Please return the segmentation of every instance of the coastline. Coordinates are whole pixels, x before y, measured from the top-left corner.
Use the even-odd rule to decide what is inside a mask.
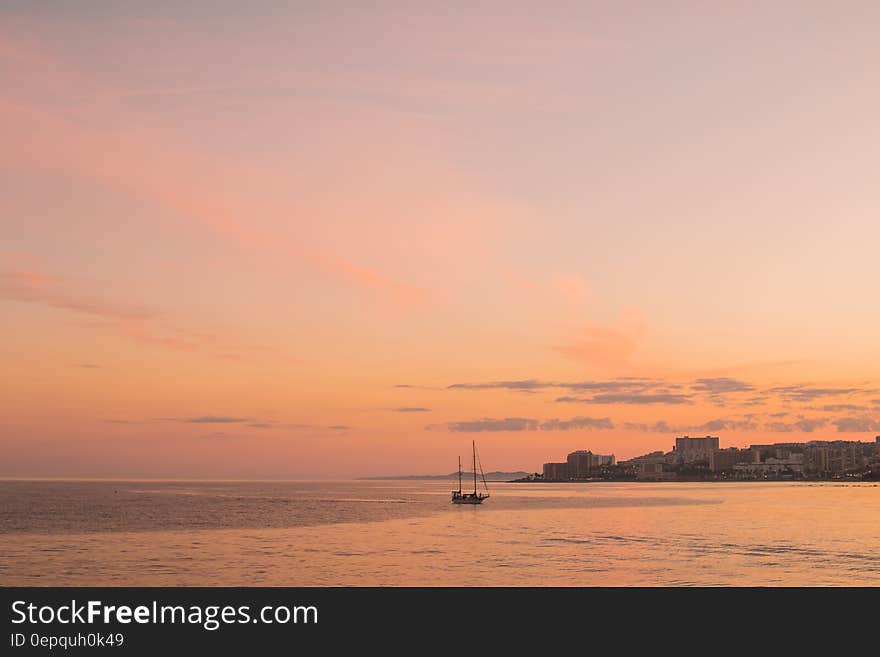
[[[669,478],[657,479],[595,478],[560,480],[529,479],[524,478],[505,481],[504,483],[582,484],[621,483],[643,483],[647,484],[670,483],[800,483],[871,483],[880,485],[880,478],[850,477],[852,478],[768,478],[764,479],[756,478],[749,479],[721,478]]]

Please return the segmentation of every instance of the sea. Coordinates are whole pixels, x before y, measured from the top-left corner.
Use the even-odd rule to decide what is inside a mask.
[[[337,481],[41,481],[1,480],[0,491],[0,586],[763,586],[880,586],[880,487],[877,483],[787,482],[747,483],[490,483],[491,497],[479,506],[451,505],[452,482],[429,480]]]

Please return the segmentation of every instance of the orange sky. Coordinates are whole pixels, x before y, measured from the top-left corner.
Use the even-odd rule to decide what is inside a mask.
[[[713,433],[726,445],[833,438],[871,440],[880,433],[880,351],[877,347],[880,222],[880,89],[870,81],[880,63],[879,6],[871,1],[809,8],[795,2],[694,7],[693,3],[502,3],[485,5],[382,3],[358,10],[328,2],[296,8],[199,2],[180,8],[101,2],[45,8],[21,2],[0,10],[0,445],[0,476],[330,477],[450,472],[475,437],[488,470],[535,469],[580,447],[627,457],[673,445],[675,435]]]

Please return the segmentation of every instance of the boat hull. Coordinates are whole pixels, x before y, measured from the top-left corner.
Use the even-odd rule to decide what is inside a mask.
[[[471,495],[461,496],[456,496],[454,495],[452,499],[452,504],[466,504],[475,505],[480,504],[489,496],[475,496]]]

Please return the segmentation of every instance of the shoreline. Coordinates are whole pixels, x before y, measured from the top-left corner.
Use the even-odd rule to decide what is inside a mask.
[[[813,478],[807,479],[801,478],[783,479],[779,478],[757,479],[591,479],[569,480],[555,480],[525,479],[509,480],[502,483],[547,484],[590,484],[613,483],[725,483],[869,483],[880,484],[880,479],[870,478],[852,477],[854,478]]]

